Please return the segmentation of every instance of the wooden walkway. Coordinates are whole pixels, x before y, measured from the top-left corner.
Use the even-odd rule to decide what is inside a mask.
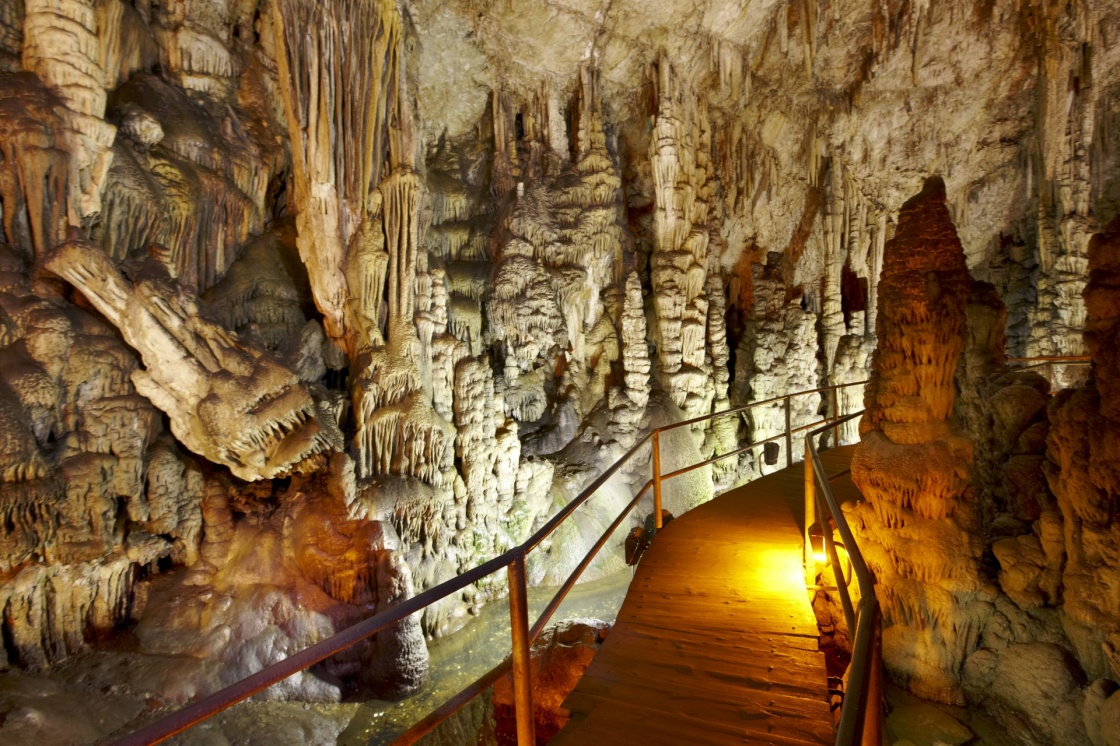
[[[573,717],[551,742],[555,746],[586,746],[595,744],[700,746],[710,744],[831,744],[833,739],[824,656],[818,650],[818,632],[804,581],[802,562],[803,464],[797,464],[722,495],[671,522],[658,536],[641,561],[614,627],[565,705]],[[832,475],[850,466],[851,446],[821,453],[826,470]],[[853,489],[846,477],[836,485],[838,495]]]

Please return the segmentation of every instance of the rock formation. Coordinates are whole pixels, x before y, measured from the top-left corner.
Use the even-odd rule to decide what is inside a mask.
[[[970,296],[972,280],[965,265],[965,257],[945,203],[944,183],[933,177],[900,212],[897,233],[886,245],[880,283],[875,350],[862,427],[863,437],[852,460],[852,478],[867,500],[851,513],[862,551],[875,574],[884,617],[883,646],[886,666],[915,693],[933,699],[960,702],[960,675],[965,658],[976,649],[981,630],[980,616],[994,592],[979,569],[982,549],[969,481],[973,457],[972,443],[949,422],[956,396],[954,379],[965,338],[965,306]]]
[[[139,352],[148,369],[132,373],[137,390],[168,415],[173,433],[191,450],[216,463],[226,465],[236,476],[250,481],[285,476],[294,471],[311,472],[325,465],[326,455],[342,446],[341,433],[330,406],[320,406],[297,375],[263,350],[237,341],[228,331],[201,318],[196,298],[172,284],[163,267],[153,260],[134,268],[131,281],[123,276],[100,249],[86,242],[72,241],[60,245],[45,259],[44,266],[70,282],[121,332],[127,342]]]
[[[780,270],[778,253],[771,253],[766,264],[751,264],[753,303],[746,316],[737,354],[736,387],[737,403],[765,401],[790,393],[818,388],[816,316],[801,307],[801,298],[788,292]],[[785,403],[778,401],[749,409],[750,434],[753,441],[762,441],[786,432]],[[818,413],[822,400],[819,392],[793,398],[789,401],[791,426],[797,428],[820,420]],[[785,466],[784,441],[777,444],[779,458],[773,463],[766,463],[762,449],[755,454],[755,469],[764,474]],[[803,459],[804,437],[793,439],[792,461]]]
[[[4,530],[0,537],[0,603],[5,644],[0,665],[40,666],[85,648],[94,637],[109,633],[136,612],[138,581],[162,562],[192,563],[199,557],[203,519],[200,507],[204,481],[199,466],[162,432],[158,411],[135,389],[131,376],[140,371],[140,363],[104,320],[60,300],[36,297],[27,281],[27,266],[10,247],[0,247],[0,324],[4,354],[0,363],[0,491]]]
[[[1109,505],[1106,449],[1111,430],[1107,397],[1116,305],[1112,298],[1120,237],[1120,220],[1089,242],[1086,343],[1094,357],[1093,377],[1087,387],[1063,390],[1050,400],[1048,382],[1035,372],[1009,369],[1004,360],[1005,311],[992,285],[969,282],[959,263],[954,277],[949,256],[927,266],[906,263],[894,253],[901,247],[925,245],[924,258],[953,248],[951,224],[929,186],[900,215],[898,234],[887,244],[881,288],[880,325],[863,440],[853,461],[853,478],[869,501],[849,509],[884,606],[884,660],[891,673],[920,696],[979,705],[1002,722],[1016,740],[1026,743],[1108,743],[1117,673],[1115,647],[1117,610],[1108,591],[1115,566],[1105,548],[1115,542],[1115,523]],[[929,419],[934,403],[946,400],[954,408],[952,421]],[[917,308],[926,299],[925,327],[902,300]],[[919,365],[890,367],[916,353],[923,355]],[[985,571],[982,552],[988,550],[999,575]],[[923,394],[933,387],[937,400]]]
[[[1105,233],[1094,236],[1088,247],[1089,280],[1084,293],[1088,318],[1084,341],[1093,359],[1092,378],[1087,387],[1063,392],[1050,404],[1051,429],[1047,440],[1046,478],[1056,499],[1057,514],[1048,515],[1054,529],[1042,535],[1047,561],[1042,566],[1060,571],[1062,608],[1080,630],[1074,638],[1079,660],[1092,677],[1120,678],[1120,606],[1114,594],[1104,589],[1114,588],[1120,567],[1113,552],[1120,529],[1115,513],[1116,497],[1120,492],[1112,450],[1120,440],[1120,418],[1117,357],[1117,280],[1120,269],[1120,220],[1113,222]]]
[[[942,3],[810,2],[493,2],[489,0],[8,0],[0,3],[0,515],[1,666],[51,667],[136,620],[143,660],[189,653],[180,689],[161,679],[162,711],[514,547],[652,428],[807,389],[875,379],[857,473],[869,500],[853,512],[884,591],[889,667],[916,691],[946,700],[984,702],[1037,741],[1096,739],[1106,726],[1065,727],[1075,711],[1087,725],[1115,718],[1115,605],[1088,589],[1112,584],[1108,369],[1109,266],[1110,237],[1088,241],[1120,208],[1120,9],[1100,0],[1039,6],[1011,0]],[[454,633],[506,590],[494,577],[460,592],[363,648],[277,689],[276,697],[336,701],[343,686],[397,695],[424,678],[423,640]],[[649,476],[648,448],[529,559],[533,582],[559,582]],[[782,405],[768,406],[674,431],[660,443],[666,473],[782,432]],[[801,459],[800,439],[783,455],[784,439],[667,482],[666,507],[684,511],[721,488]],[[1006,354],[1079,353],[1083,325],[1097,363],[1092,386],[1051,399],[1040,377],[1005,367]],[[860,386],[793,399],[793,427],[862,407]],[[1054,681],[1055,701],[1022,719],[1031,697],[997,683],[1025,672]],[[9,717],[0,703],[0,740],[50,740],[35,713]],[[140,673],[128,676],[135,698],[105,717],[119,728],[144,710]],[[932,172],[944,176],[943,195],[906,204]],[[613,541],[586,577],[624,569]],[[308,723],[276,701],[276,723]]]

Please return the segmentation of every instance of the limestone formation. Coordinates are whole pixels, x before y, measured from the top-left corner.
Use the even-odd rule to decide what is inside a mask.
[[[646,318],[640,281],[636,273],[631,273],[626,282],[626,292],[621,321],[621,335],[624,382],[622,386],[611,391],[612,418],[621,433],[633,433],[638,429],[649,398],[651,365],[648,350]]]
[[[57,246],[43,265],[73,284],[116,327],[147,363],[147,369],[135,371],[131,378],[139,391],[170,417],[172,431],[188,448],[216,463],[227,465],[234,474],[245,480],[265,479],[320,468],[331,451],[341,447],[341,434],[329,408],[320,407],[300,378],[264,350],[240,342],[224,329],[201,318],[197,298],[174,286],[161,266],[151,261],[133,268],[131,281],[119,272],[108,257],[88,242],[72,241]]]
[[[954,379],[965,338],[965,310],[972,284],[957,234],[946,208],[943,181],[935,176],[900,212],[898,230],[886,246],[878,299],[877,338],[863,424],[863,437],[852,460],[852,478],[867,500],[851,512],[862,550],[875,574],[884,616],[883,647],[886,667],[915,693],[936,700],[961,702],[960,683],[964,659],[978,647],[982,616],[994,594],[980,570],[981,543],[969,480],[973,457],[972,443],[949,422],[956,396]]]
[[[391,167],[384,157],[388,144],[387,119],[396,112],[400,17],[396,7],[380,0],[340,0],[326,4],[307,0],[282,0],[270,4],[276,36],[279,85],[292,148],[298,242],[327,335],[351,354],[361,348],[361,341],[353,337],[358,331],[349,308],[360,287],[351,289],[346,278],[347,246],[363,221],[377,218],[378,201],[374,192]],[[374,299],[360,298],[358,304],[372,303]]]
[[[790,297],[780,271],[778,254],[769,255],[767,264],[754,263],[751,267],[751,283],[753,302],[746,315],[741,339],[737,350],[735,396],[737,404],[768,401],[787,394],[819,388],[816,357],[817,343],[815,315],[802,308],[799,296]],[[786,422],[784,402],[778,401],[751,408],[747,414],[752,442],[759,442],[784,433]],[[818,411],[822,400],[819,392],[792,398],[789,402],[791,427],[797,428],[819,421]],[[785,466],[784,439],[778,443],[779,457],[773,464],[766,463],[761,448],[756,452],[753,468],[760,473],[768,473]],[[794,439],[791,460],[800,460],[804,454],[803,437]]]
[[[416,0],[6,0],[0,3],[0,517],[0,659],[5,667],[73,666],[101,688],[107,714],[73,718],[86,741],[119,737],[142,714],[165,711],[516,546],[652,428],[803,390],[873,379],[856,475],[868,498],[851,513],[883,593],[887,668],[915,692],[989,708],[1024,742],[1107,743],[1120,706],[1113,507],[1113,232],[1090,242],[1120,207],[1120,8],[1110,2],[721,2]],[[463,590],[373,642],[289,682],[268,696],[321,700],[314,712],[267,702],[275,726],[338,738],[342,690],[401,695],[423,679],[424,639],[455,633],[507,590],[496,576]],[[648,447],[529,558],[532,583],[559,583],[650,475]],[[784,432],[783,405],[761,405],[748,414],[674,430],[660,441],[665,473]],[[679,513],[725,487],[801,459],[803,442],[755,449],[666,483],[666,507]],[[59,667],[1,690],[0,741],[50,742],[64,686]],[[1007,368],[1005,356],[1083,352],[1095,355],[1092,383],[1052,398],[1041,376]],[[790,401],[793,428],[864,406],[861,386]],[[131,621],[139,622],[142,650],[71,659]],[[625,569],[611,540],[586,578]],[[908,202],[931,173],[943,175],[943,193]],[[228,741],[249,730],[236,709],[220,721]],[[1044,707],[1040,686],[1016,689],[1006,682],[1024,677],[1053,685]],[[860,435],[855,421],[838,433],[843,444]]]
[[[657,318],[658,357],[666,388],[677,405],[693,416],[710,411],[715,391],[705,347],[709,299],[706,294],[711,236],[709,223],[714,191],[711,157],[711,132],[705,100],[696,100],[681,84],[668,60],[661,60],[657,69],[658,110],[651,139],[651,161],[656,199],[654,221],[655,243],[650,272]]]
[[[1061,528],[1056,537],[1056,569],[1060,569],[1062,608],[1077,623],[1086,627],[1087,640],[1076,649],[1084,669],[1100,676],[1120,677],[1120,606],[1114,593],[1101,590],[1115,588],[1120,567],[1114,552],[1120,527],[1115,514],[1116,497],[1120,492],[1113,450],[1120,441],[1120,394],[1117,349],[1120,314],[1116,287],[1120,271],[1120,220],[1114,220],[1103,233],[1093,237],[1088,246],[1089,280],[1084,293],[1088,318],[1084,341],[1093,359],[1092,377],[1087,387],[1061,392],[1050,405],[1050,430],[1047,440],[1046,478],[1055,497],[1059,514],[1052,519]]]
[[[200,551],[202,520],[199,503],[203,487],[201,469],[161,432],[158,413],[133,385],[130,376],[140,368],[134,354],[122,344],[105,322],[62,301],[35,297],[26,278],[26,265],[10,247],[0,247],[0,325],[4,330],[0,360],[0,499],[5,529],[0,535],[0,600],[4,638],[11,641],[0,654],[0,666],[38,667],[85,649],[96,636],[107,634],[139,609],[138,579],[160,562],[195,563]]]

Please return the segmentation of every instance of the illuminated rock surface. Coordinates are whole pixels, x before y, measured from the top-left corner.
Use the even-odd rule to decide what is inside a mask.
[[[1120,710],[1120,563],[1116,558],[1120,404],[1115,340],[1117,228],[1095,240],[1120,209],[1120,11],[1114,3],[922,2],[491,0],[1,0],[0,12],[0,666],[51,690],[50,673],[135,628],[139,656],[193,655],[180,688],[131,681],[130,692],[159,691],[155,712],[223,683],[515,547],[653,427],[795,392],[874,378],[856,475],[868,499],[853,511],[887,607],[886,665],[913,692],[1003,712],[1023,742],[1106,742]],[[496,576],[433,606],[336,666],[293,680],[277,697],[336,701],[347,686],[401,695],[424,680],[424,641],[456,632],[506,589]],[[533,582],[560,582],[650,474],[648,447],[528,560]],[[784,432],[788,413],[778,401],[739,415],[676,429],[661,442],[665,473]],[[680,513],[726,487],[801,459],[803,441],[795,436],[790,454],[755,447],[665,484],[666,507]],[[1044,376],[1007,368],[1007,356],[1093,353],[1092,382],[1052,398]],[[55,716],[14,697],[1,706],[0,738],[50,740]],[[788,410],[792,427],[862,408],[863,388],[796,397]],[[329,715],[288,716],[273,708],[278,738],[332,739],[346,726]],[[74,725],[86,742],[135,720],[134,702]],[[1055,682],[1046,707],[998,682],[1026,675]],[[621,548],[610,542],[588,577],[622,568]],[[943,186],[903,208],[935,173]],[[861,425],[851,422],[839,438],[854,443]]]

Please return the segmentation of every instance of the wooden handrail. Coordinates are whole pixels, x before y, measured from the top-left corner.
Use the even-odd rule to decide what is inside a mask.
[[[788,449],[793,434],[827,422],[825,429],[836,427],[853,417],[836,418],[837,393],[840,389],[867,384],[866,380],[791,393],[656,428],[636,442],[629,450],[522,544],[472,569],[354,625],[252,675],[133,732],[114,742],[115,746],[143,746],[158,743],[379,632],[499,570],[507,568],[511,606],[511,656],[404,733],[397,742],[409,744],[439,724],[511,668],[514,672],[515,706],[519,746],[531,746],[533,717],[527,648],[536,639],[590,563],[625,518],[631,514],[647,491],[653,489],[655,526],[661,528],[661,483],[665,480],[782,438],[787,441],[787,463],[792,459]],[[527,591],[524,563],[528,553],[545,541],[573,512],[584,504],[649,442],[652,447],[651,478],[620,513],[549,602],[530,630],[528,626],[526,599]],[[832,391],[833,416],[786,432],[664,475],[660,473],[660,434],[674,429],[740,413],[774,402],[784,402],[788,413],[791,398]]]

